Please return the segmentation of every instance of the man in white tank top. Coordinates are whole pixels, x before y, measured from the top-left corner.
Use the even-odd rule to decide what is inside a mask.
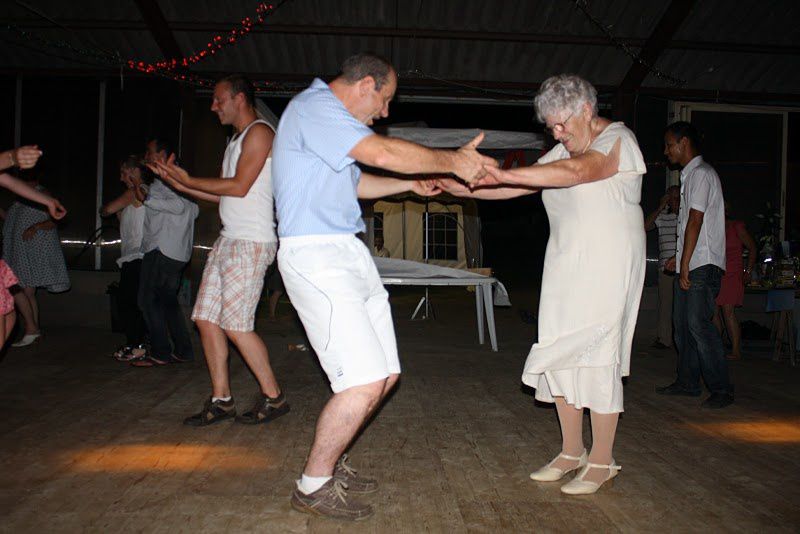
[[[254,106],[254,88],[244,76],[231,75],[216,83],[211,110],[218,114],[222,125],[232,125],[236,133],[226,149],[220,178],[195,178],[174,163],[174,158],[154,169],[160,176],[177,190],[200,199],[218,203],[223,229],[208,256],[192,317],[198,327],[212,382],[212,394],[200,412],[185,419],[183,423],[193,426],[205,426],[237,415],[231,394],[228,371],[228,338],[235,344],[259,383],[261,390],[252,409],[236,417],[237,421],[249,424],[265,423],[288,412],[289,407],[278,385],[270,365],[267,348],[254,329],[255,310],[260,297],[267,268],[274,261],[277,249],[270,170],[274,130],[264,121],[257,118]]]

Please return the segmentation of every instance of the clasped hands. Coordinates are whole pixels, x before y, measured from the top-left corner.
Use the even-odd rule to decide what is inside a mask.
[[[468,196],[475,188],[514,184],[516,177],[510,173],[499,168],[498,162],[493,158],[478,153],[477,148],[486,136],[482,131],[476,137],[456,151],[456,164],[452,172],[459,180],[451,178],[437,178],[435,185],[438,190],[445,191],[456,196]]]

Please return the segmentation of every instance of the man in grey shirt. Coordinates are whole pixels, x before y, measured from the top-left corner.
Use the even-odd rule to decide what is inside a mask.
[[[191,341],[184,316],[177,298],[182,272],[191,257],[193,240],[194,221],[199,211],[195,203],[178,194],[157,178],[142,201],[146,209],[141,250],[145,254],[142,260],[140,286],[138,300],[150,334],[151,352],[147,359],[136,361],[133,365],[146,367],[174,362],[191,361],[194,357]],[[170,150],[168,144],[158,139],[152,139],[147,144],[146,160],[165,162]]]

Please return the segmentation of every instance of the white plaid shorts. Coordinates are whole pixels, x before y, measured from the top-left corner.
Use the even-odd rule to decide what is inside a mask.
[[[255,314],[262,290],[266,271],[275,258],[278,246],[277,242],[269,242],[265,243],[219,237],[208,256],[192,315],[192,321],[204,320],[218,325],[225,330],[248,332],[253,330]]]

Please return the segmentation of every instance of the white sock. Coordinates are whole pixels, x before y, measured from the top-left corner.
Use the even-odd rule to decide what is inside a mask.
[[[297,481],[297,486],[300,491],[307,495],[315,492],[321,488],[326,483],[332,478],[331,476],[311,477],[303,474],[300,480]]]
[[[228,402],[233,398],[230,396],[226,396],[228,397],[212,397],[212,402],[222,401],[223,402]]]

